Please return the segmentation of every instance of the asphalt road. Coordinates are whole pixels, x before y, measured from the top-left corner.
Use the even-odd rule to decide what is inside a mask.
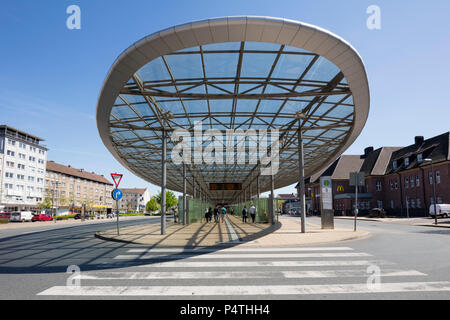
[[[162,252],[153,250],[143,246],[103,241],[94,237],[94,232],[115,227],[115,222],[67,226],[43,225],[0,231],[0,299],[166,299],[384,299],[450,299],[450,229],[433,228],[367,221],[360,221],[357,227],[371,232],[372,236],[366,239],[309,247],[269,249],[229,249],[213,251],[179,252],[175,250]],[[159,223],[160,217],[146,217],[121,222],[122,226],[150,223]],[[66,271],[71,264],[80,267],[80,287],[70,288],[76,283]],[[373,291],[373,287],[368,287],[368,279],[380,271],[380,292]],[[336,227],[353,228],[353,221],[335,220]],[[319,218],[308,218],[308,222],[319,223]]]

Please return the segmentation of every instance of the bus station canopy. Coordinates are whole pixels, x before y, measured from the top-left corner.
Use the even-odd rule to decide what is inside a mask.
[[[119,56],[107,75],[99,97],[97,109],[97,125],[102,141],[115,158],[129,170],[150,183],[161,186],[162,170],[162,132],[170,133],[177,129],[186,129],[193,134],[195,122],[201,121],[203,130],[213,129],[220,130],[225,135],[226,130],[279,130],[279,169],[272,177],[275,189],[290,185],[299,181],[299,160],[298,129],[302,129],[305,176],[310,176],[332,162],[350,146],[362,131],[368,116],[370,100],[368,82],[362,59],[350,44],[330,32],[314,26],[296,21],[265,17],[225,17],[183,24],[154,33],[133,44]],[[211,201],[232,203],[245,189],[254,195],[257,191],[255,182],[260,172],[260,163],[245,163],[219,164],[191,163],[187,165],[187,191],[192,195],[195,184]],[[167,138],[167,188],[183,192],[182,166],[171,161],[171,151],[177,142]],[[211,189],[211,183],[233,183],[240,187],[234,190]],[[271,187],[270,177],[260,176],[260,192],[270,191]]]

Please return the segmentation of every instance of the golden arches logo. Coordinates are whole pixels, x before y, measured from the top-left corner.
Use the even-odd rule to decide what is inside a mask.
[[[337,190],[337,192],[344,192],[344,187],[342,185],[338,185]]]

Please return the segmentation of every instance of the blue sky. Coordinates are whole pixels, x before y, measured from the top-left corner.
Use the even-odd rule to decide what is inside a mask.
[[[399,146],[411,144],[416,135],[431,137],[449,130],[450,113],[447,102],[450,49],[450,23],[448,17],[450,2],[446,0],[423,1],[377,0],[308,1],[298,0],[258,1],[238,0],[218,1],[210,0],[170,1],[61,0],[33,1],[18,0],[1,3],[0,16],[0,124],[6,124],[44,138],[49,150],[49,159],[109,176],[110,172],[124,172],[123,187],[149,187],[153,195],[158,189],[124,169],[110,154],[102,144],[96,128],[95,112],[98,95],[107,72],[118,55],[132,43],[153,32],[178,24],[206,18],[233,15],[263,15],[293,19],[313,24],[329,30],[351,43],[361,55],[366,66],[371,93],[371,108],[368,121],[361,135],[348,150],[346,154],[360,154],[366,146]],[[81,7],[81,30],[68,30],[66,26],[66,8],[73,3]],[[368,30],[366,8],[371,5],[378,5],[381,10],[381,30]],[[282,188],[277,193],[294,193],[293,188]]]

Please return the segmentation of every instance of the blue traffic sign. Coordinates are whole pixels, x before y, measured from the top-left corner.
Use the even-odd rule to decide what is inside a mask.
[[[111,194],[113,199],[117,201],[121,199],[123,194],[121,190],[119,189],[114,189]]]

